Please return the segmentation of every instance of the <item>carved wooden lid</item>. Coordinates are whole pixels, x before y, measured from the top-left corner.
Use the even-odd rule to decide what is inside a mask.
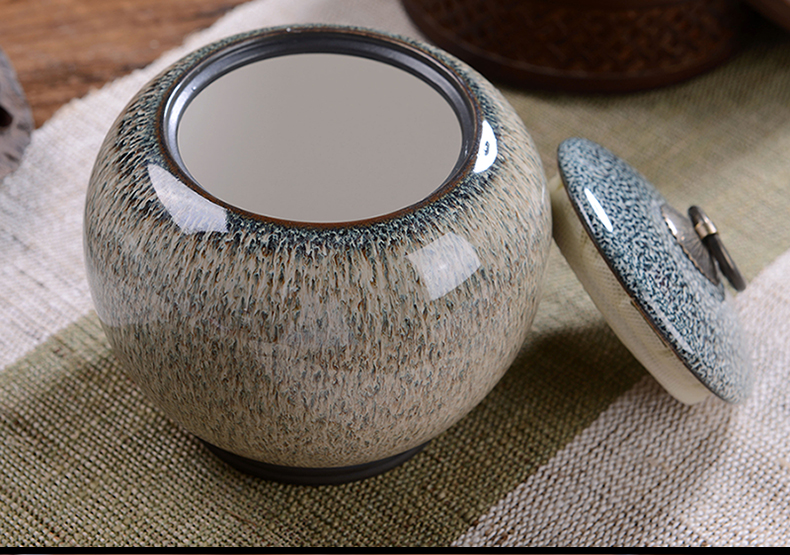
[[[681,81],[713,68],[727,59],[737,49],[744,13],[742,3],[733,0],[524,0],[505,2],[493,2],[489,0],[402,0],[410,16],[429,39],[467,62],[489,78],[523,86],[591,92],[622,92],[653,88]],[[751,0],[760,3],[787,4],[787,0]]]

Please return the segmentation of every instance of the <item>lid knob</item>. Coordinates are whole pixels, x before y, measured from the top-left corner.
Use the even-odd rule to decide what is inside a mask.
[[[746,287],[746,281],[727,250],[724,246],[716,227],[704,211],[699,206],[691,206],[688,211],[689,216],[696,232],[700,239],[717,262],[721,271],[733,287],[738,291],[743,291]]]
[[[713,222],[699,206],[691,206],[688,211],[688,218],[667,203],[662,205],[662,214],[667,225],[678,243],[697,269],[713,283],[719,285],[719,278],[714,261],[718,262],[719,269],[738,292],[743,291],[746,287],[746,282],[723,244],[717,228]]]

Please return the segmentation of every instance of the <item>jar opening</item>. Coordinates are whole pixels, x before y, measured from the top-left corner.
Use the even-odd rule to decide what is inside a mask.
[[[181,171],[191,179],[196,190],[233,209],[267,219],[324,224],[352,223],[391,216],[424,204],[452,184],[472,156],[477,126],[474,103],[459,77],[437,59],[396,39],[357,31],[296,28],[257,36],[217,51],[188,72],[171,97],[165,111],[165,140],[167,150]]]

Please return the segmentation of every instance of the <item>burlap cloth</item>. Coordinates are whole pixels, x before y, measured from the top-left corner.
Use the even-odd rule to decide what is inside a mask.
[[[120,371],[93,313],[82,263],[81,225],[85,186],[99,143],[116,114],[144,82],[190,49],[235,32],[269,25],[305,22],[351,23],[417,35],[396,1],[260,0],[243,6],[152,65],[66,106],[35,134],[20,169],[0,184],[0,541],[7,545],[67,546],[180,545],[562,545],[566,546],[790,544],[790,252],[790,135],[790,35],[764,24],[742,54],[718,70],[680,86],[642,94],[608,97],[539,93],[503,89],[535,138],[549,176],[555,174],[555,146],[568,136],[584,136],[602,143],[635,165],[679,208],[700,203],[717,222],[731,251],[752,283],[735,301],[753,342],[757,384],[751,400],[735,408],[713,399],[689,409],[664,393],[609,330],[557,251],[553,250],[545,293],[530,337],[513,368],[478,408],[407,463],[379,477],[340,486],[304,487],[267,482],[238,473],[213,457],[197,440],[164,417]]]

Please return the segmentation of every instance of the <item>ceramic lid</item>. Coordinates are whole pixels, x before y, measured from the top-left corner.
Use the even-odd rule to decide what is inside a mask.
[[[736,288],[742,289],[745,284],[722,246],[716,228],[698,208],[692,207],[689,218],[671,207],[652,185],[632,167],[601,146],[584,139],[570,139],[559,145],[558,158],[561,179],[552,188],[555,240],[574,271],[611,327],[636,357],[675,398],[689,404],[699,402],[711,393],[729,402],[738,402],[749,396],[752,380],[750,351],[731,301],[732,296],[718,276],[724,268]]]

